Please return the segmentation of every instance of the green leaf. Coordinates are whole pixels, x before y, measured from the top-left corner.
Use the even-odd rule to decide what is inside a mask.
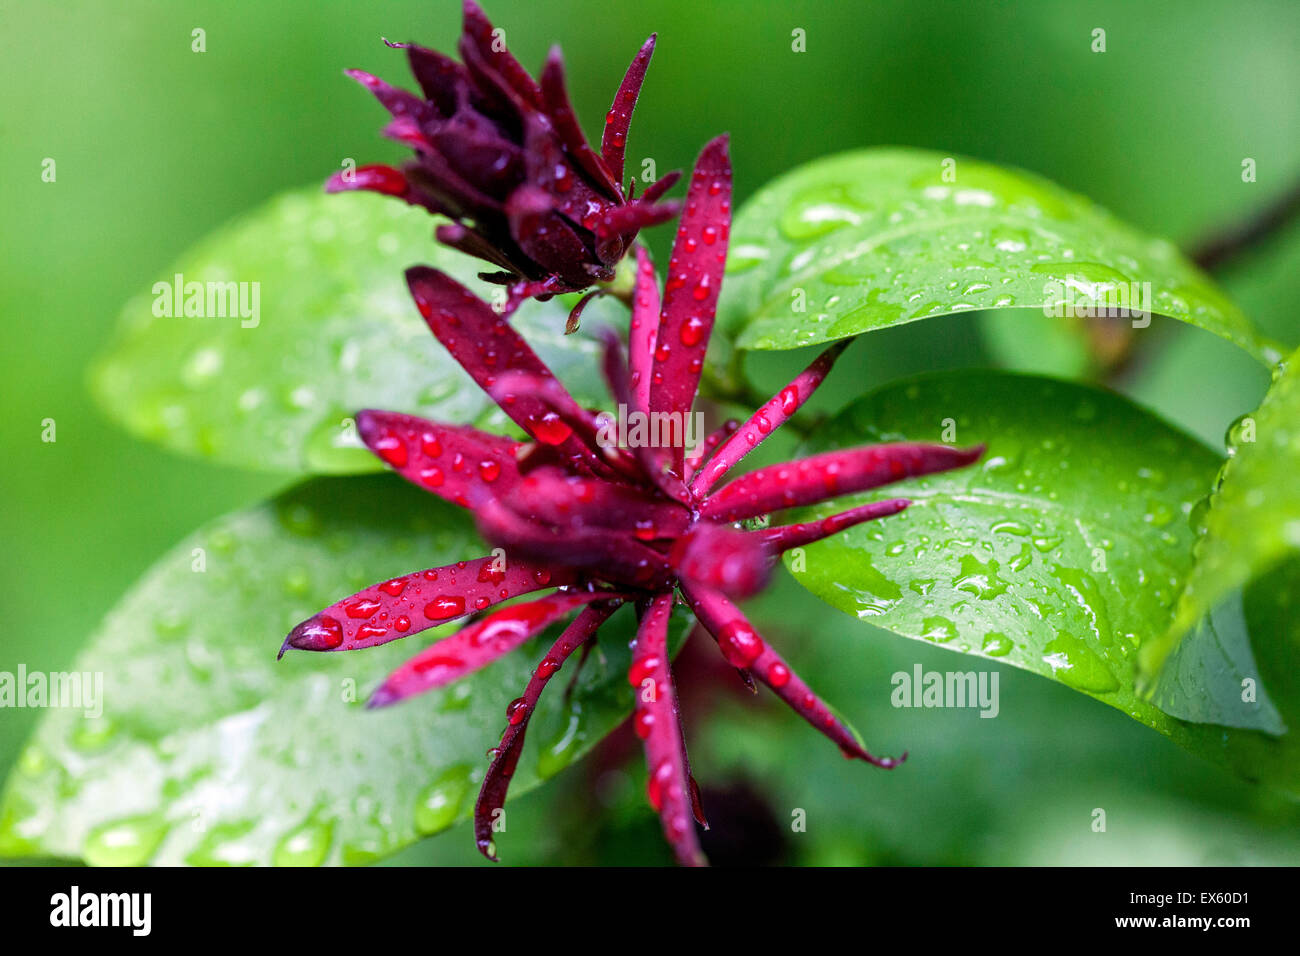
[[[1273,383],[1258,410],[1237,420],[1228,432],[1229,457],[1209,494],[1195,507],[1193,524],[1201,534],[1194,546],[1194,563],[1167,633],[1143,648],[1140,661],[1153,703],[1180,716],[1201,716],[1181,694],[1189,672],[1211,675],[1222,687],[1222,707],[1231,715],[1280,705],[1275,731],[1281,734],[1283,720],[1292,727],[1300,727],[1300,688],[1295,680],[1300,644],[1291,606],[1300,590],[1293,586],[1300,575],[1300,494],[1295,477],[1300,466],[1300,359],[1299,353],[1275,369]]]
[[[1196,560],[1166,638],[1144,648],[1141,662],[1147,673],[1155,673],[1179,639],[1251,581],[1300,550],[1300,409],[1300,351],[1274,369],[1273,383],[1258,410],[1237,420],[1228,433],[1229,457],[1214,484],[1214,488],[1197,507],[1195,524],[1202,534],[1195,547]]]
[[[1148,296],[1130,296],[1124,301],[1192,324],[1226,338],[1267,363],[1281,355],[1204,275],[1191,266],[1170,243],[1140,234],[1089,201],[1035,175],[925,150],[882,148],[840,154],[799,167],[762,189],[741,208],[732,231],[722,322],[742,349],[792,349],[957,311],[1002,308],[1036,309],[1070,300],[1078,304],[1131,292],[1133,283],[1150,283]]]
[[[1300,787],[1300,764],[1265,733],[1173,719],[1139,695],[1135,686],[1137,654],[1143,643],[1164,632],[1191,565],[1192,532],[1187,519],[1219,463],[1208,449],[1113,393],[1086,386],[987,370],[930,375],[886,387],[855,402],[813,434],[813,451],[880,441],[914,440],[988,444],[983,461],[969,469],[901,483],[855,499],[907,496],[914,504],[896,517],[859,526],[786,558],[801,584],[832,606],[902,635],[1029,670],[1102,700],[1192,750],[1233,766],[1243,773]],[[819,517],[849,506],[843,499],[814,510]],[[1254,726],[1269,728],[1267,715],[1260,714]]]
[[[426,263],[447,271],[486,298],[493,288],[474,278],[484,264],[437,244],[431,237],[436,221],[423,211],[373,194],[323,195],[319,188],[285,193],[206,238],[124,308],[114,340],[92,370],[91,389],[111,417],[133,434],[179,452],[245,468],[296,473],[338,474],[378,470],[378,462],[359,444],[351,418],[360,408],[380,408],[503,430],[506,419],[433,338],[410,299],[402,274],[411,264]],[[603,398],[597,344],[587,336],[562,334],[568,306],[554,300],[523,305],[513,320],[547,362],[585,402]],[[182,288],[179,308],[168,309],[178,274],[184,283],[203,283],[203,317],[183,314],[190,294]],[[244,283],[244,312],[222,304],[215,291],[224,282]]]
[[[452,687],[377,712],[363,709],[366,696],[392,669],[428,643],[424,636],[354,653],[290,653],[276,662],[281,640],[294,622],[374,580],[487,553],[464,514],[388,476],[315,480],[265,504],[215,520],[165,555],[122,600],[74,664],[74,671],[102,676],[102,717],[57,707],[45,713],[8,783],[0,813],[0,855],[80,858],[94,864],[267,863],[366,863],[469,815],[487,762],[483,754],[499,740],[508,702],[519,694],[555,634],[545,635]],[[625,679],[634,618],[627,607],[612,618],[582,671],[571,703],[564,699],[571,663],[539,705],[510,794],[517,797],[572,762],[624,718],[633,704]]]

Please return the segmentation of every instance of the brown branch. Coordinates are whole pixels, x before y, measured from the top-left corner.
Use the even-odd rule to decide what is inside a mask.
[[[1300,215],[1300,180],[1297,180],[1287,191],[1250,218],[1233,226],[1208,235],[1190,247],[1188,255],[1204,271],[1217,271],[1282,230],[1287,224]]]

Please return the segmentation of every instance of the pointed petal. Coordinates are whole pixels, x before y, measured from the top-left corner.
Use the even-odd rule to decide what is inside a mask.
[[[629,330],[629,358],[630,380],[636,409],[643,413],[648,412],[653,371],[653,358],[660,311],[660,294],[653,263],[647,249],[639,244],[636,249],[637,269],[633,305]]]
[[[493,25],[479,5],[472,0],[466,0],[463,9],[463,35],[470,40],[483,59],[505,80],[520,99],[536,108],[540,103],[539,91],[536,84],[528,73],[506,47],[503,31],[496,35]]]
[[[290,648],[315,651],[351,650],[384,644],[487,608],[506,599],[546,588],[572,584],[575,577],[570,571],[534,564],[520,558],[489,555],[479,559],[416,572],[378,583],[326,608],[295,626],[283,642],[280,655]]]
[[[632,116],[656,42],[656,35],[652,33],[636,54],[627,70],[605,119],[605,129],[602,137],[601,154],[615,182],[621,184],[623,179],[627,136]]]
[[[655,596],[644,610],[633,649],[633,660],[628,677],[638,697],[633,727],[644,745],[649,774],[647,793],[650,804],[659,813],[664,833],[680,865],[701,866],[706,862],[699,846],[692,819],[695,810],[679,720],[679,706],[670,671],[667,641],[667,629],[674,601],[673,593],[669,592]]]
[[[546,301],[556,295],[575,291],[579,291],[563,281],[559,276],[548,275],[544,278],[518,282],[510,285],[509,296],[503,315],[508,317],[514,313],[522,303],[531,298],[536,298],[540,301]],[[532,263],[526,257],[525,263]],[[480,279],[485,277],[480,273]]]
[[[705,147],[696,163],[668,269],[655,350],[649,405],[651,412],[667,412],[682,416],[683,422],[692,409],[715,316],[729,236],[732,175],[726,136],[715,139]],[[685,449],[673,449],[674,469],[680,474]]]
[[[404,414],[363,409],[356,417],[358,433],[367,447],[405,479],[421,488],[462,507],[469,507],[470,494],[476,489],[493,489],[499,494],[519,481],[515,454],[520,444],[511,439],[482,432],[468,426],[451,426]]]
[[[873,502],[847,510],[820,520],[763,529],[750,533],[760,538],[770,554],[778,554],[794,548],[810,544],[860,523],[896,514],[909,506],[910,500],[898,498]]]
[[[418,151],[426,151],[431,149],[431,144],[426,137],[420,124],[407,115],[395,118],[387,124],[381,132],[381,135]]]
[[[824,380],[838,357],[853,340],[846,339],[832,345],[824,351],[803,371],[775,396],[758,409],[737,432],[729,437],[694,477],[691,486],[693,494],[704,497],[719,479],[790,418],[811,396]]]
[[[513,327],[487,304],[446,274],[424,265],[407,269],[406,278],[416,304],[434,335],[480,386],[490,394],[498,376],[506,370],[529,373],[546,378],[554,378],[552,374]],[[535,397],[522,396],[503,411],[530,434],[551,410],[547,405]],[[579,454],[586,453],[578,444]]]
[[[611,207],[595,224],[595,231],[598,237],[613,237],[634,236],[638,230],[668,221],[676,217],[681,209],[681,203],[674,201],[654,205],[641,201],[634,201],[622,205]]]
[[[384,707],[418,694],[450,684],[494,661],[583,605],[611,600],[611,592],[560,592],[532,601],[502,608],[468,625],[450,636],[431,645],[396,669],[370,697],[366,706],[370,708]]]
[[[517,280],[520,275],[516,264],[525,258],[509,238],[490,239],[477,230],[469,228],[459,223],[452,222],[438,225],[435,230],[435,236],[439,242],[504,269],[503,281],[497,284],[505,284]]]
[[[578,122],[565,88],[563,59],[559,49],[553,47],[549,53],[540,78],[542,108],[552,122],[556,133],[566,150],[591,178],[593,182],[605,192],[609,200],[616,202],[622,199],[622,191],[602,159],[590,146]]]
[[[680,170],[673,170],[668,173],[647,187],[641,198],[642,203],[654,203],[671,188],[681,177]]]
[[[540,113],[531,113],[524,120],[524,156],[527,182],[543,191],[549,198],[551,207],[573,223],[591,232],[597,228],[603,211],[618,207],[611,206],[609,198],[595,188],[575,168],[575,160],[566,153],[550,121]]]
[[[701,508],[701,515],[720,521],[738,521],[796,506],[815,504],[820,501],[885,485],[907,478],[963,467],[977,460],[983,452],[983,446],[961,449],[945,445],[907,443],[874,445],[828,452],[799,460],[766,467],[737,478],[708,497]]]
[[[468,77],[464,67],[451,58],[433,50],[414,44],[404,44],[412,72],[426,99],[431,102],[443,117],[449,116],[455,111],[459,98],[459,91],[467,85]]]
[[[608,388],[616,403],[629,410],[635,407],[631,389],[628,363],[623,351],[622,341],[614,330],[606,326],[601,326],[596,331],[603,344],[602,363],[602,371]]]
[[[878,758],[866,751],[856,736],[761,637],[738,609],[720,593],[684,585],[683,591],[697,618],[717,640],[724,657],[732,666],[748,669],[814,727],[838,745],[845,756],[858,758],[883,768],[892,768],[906,758],[906,752],[899,758]]]
[[[647,414],[642,403],[646,396],[634,394],[631,389],[632,378],[628,365],[623,359],[621,344],[615,333],[608,329],[605,341],[604,370],[611,392],[620,406],[620,415],[634,421],[633,416],[644,419]],[[691,499],[684,482],[667,470],[668,464],[666,449],[655,447],[644,442],[636,442],[630,451],[632,456],[640,464],[641,474],[648,476],[665,497],[689,506]],[[653,335],[654,322],[637,315],[652,299],[655,306],[654,314],[657,318],[657,293],[651,272],[648,286],[650,295],[643,297],[644,290],[639,286],[634,292],[634,302],[630,336],[637,344],[638,349],[644,348],[648,367],[648,356],[654,345],[639,341],[645,328],[649,328]],[[638,274],[646,263],[638,262]],[[638,257],[644,254],[638,246]],[[648,377],[645,391],[648,396]]]
[[[369,191],[400,198],[412,205],[421,206],[436,214],[446,214],[446,210],[436,201],[413,187],[402,170],[382,164],[359,166],[355,170],[335,172],[326,182],[324,187],[325,193],[335,193],[351,191]]]
[[[503,126],[518,126],[521,117],[535,108],[497,69],[489,58],[484,55],[470,37],[463,34],[458,43],[457,48],[469,79],[467,94],[477,109],[501,122]]]
[[[395,87],[365,71],[354,69],[344,70],[346,75],[355,80],[371,92],[386,110],[396,117],[409,116],[419,122],[429,117],[429,110],[424,100],[412,93]]]
[[[608,290],[598,288],[590,291],[583,295],[571,310],[566,322],[565,329],[565,335],[574,334],[580,329],[582,316],[587,306],[594,300],[610,294]]]
[[[713,432],[709,434],[696,450],[689,456],[685,464],[685,470],[687,477],[693,475],[719,446],[726,439],[740,427],[740,422],[735,419],[729,419]]]
[[[476,803],[474,816],[476,841],[479,849],[489,860],[497,861],[492,838],[494,814],[504,806],[508,789],[523,748],[527,726],[543,691],[551,678],[579,646],[589,650],[589,641],[615,608],[611,606],[588,606],[562,633],[535,670],[522,696],[512,703],[507,712],[508,723],[486,774]]]

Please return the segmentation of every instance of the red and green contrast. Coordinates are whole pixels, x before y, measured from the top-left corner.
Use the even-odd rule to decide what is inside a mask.
[[[406,272],[413,298],[434,336],[532,439],[520,442],[468,428],[382,411],[362,411],[356,419],[365,444],[406,480],[473,511],[483,537],[503,552],[378,583],[319,612],[290,631],[283,647],[328,652],[375,646],[454,619],[485,612],[455,634],[419,652],[375,691],[369,704],[382,707],[459,679],[572,614],[576,616],[538,665],[529,684],[507,712],[507,728],[486,774],[475,815],[478,846],[492,858],[492,813],[503,805],[532,711],[548,680],[576,649],[588,646],[604,619],[622,602],[634,602],[641,618],[628,680],[637,689],[634,726],[649,759],[649,797],[680,863],[703,863],[694,825],[705,821],[686,757],[666,641],[668,616],[679,594],[745,681],[760,680],[850,756],[887,768],[898,761],[873,756],[753,627],[735,603],[763,588],[780,553],[862,522],[895,514],[909,504],[900,498],[861,506],[817,522],[746,530],[743,521],[917,476],[966,466],[983,451],[928,444],[887,444],[846,449],[765,467],[718,485],[729,471],[803,405],[824,379],[843,346],[832,346],[742,425],[724,428],[689,456],[681,441],[670,447],[619,447],[601,439],[601,420],[574,400],[506,319],[451,278],[424,266]],[[714,321],[728,242],[732,186],[726,138],[707,144],[695,167],[662,294],[647,252],[639,248],[626,359],[623,342],[611,332],[606,337],[604,370],[613,398],[633,416],[690,415]],[[494,610],[504,600],[547,593]]]

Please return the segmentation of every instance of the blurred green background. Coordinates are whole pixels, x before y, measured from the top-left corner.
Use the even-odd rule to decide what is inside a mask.
[[[0,643],[0,670],[64,668],[102,615],[163,550],[203,521],[275,490],[284,478],[244,474],[174,457],[121,435],[98,414],[84,391],[85,365],[106,339],[121,303],[165,275],[181,250],[225,220],[286,188],[322,180],[345,160],[396,161],[402,151],[377,137],[383,112],[340,71],[359,66],[406,85],[404,57],[382,47],[381,36],[454,50],[460,4],[446,0],[244,3],[119,0],[113,4],[45,1],[0,8],[0,153],[4,165],[0,313],[6,368],[0,442],[4,480],[2,588],[9,624]],[[660,172],[686,167],[708,137],[730,130],[740,199],[791,166],[827,153],[871,144],[915,144],[1025,167],[1093,197],[1136,226],[1185,244],[1264,205],[1300,175],[1300,6],[1292,2],[768,2],[489,0],[485,7],[525,66],[537,68],[552,42],[564,44],[574,102],[588,129],[595,130],[630,56],[651,30],[660,40],[633,128],[628,159],[653,156]],[[733,693],[724,679],[685,701],[696,777],[724,789],[715,804],[753,836],[730,858],[809,863],[1227,863],[1300,861],[1300,812],[1280,797],[1224,775],[1101,704],[1021,672],[1002,672],[1002,715],[891,709],[887,679],[895,669],[967,667],[944,651],[889,636],[831,612],[789,585],[763,599],[770,609],[799,600],[801,628],[780,633],[789,657],[884,751],[913,750],[905,769],[886,775],[846,762],[790,714]],[[641,794],[636,758],[616,740],[550,785],[520,800],[504,851],[509,862],[666,862],[667,856]],[[1167,329],[1116,384],[1217,447],[1225,425],[1259,400],[1268,374],[1227,344],[1189,328]],[[968,315],[877,332],[850,353],[858,370],[837,377],[853,390],[921,369],[992,362]],[[1293,227],[1219,277],[1250,315],[1288,346],[1300,339],[1300,231]],[[478,858],[464,826],[405,852],[401,862],[470,862]],[[39,713],[0,710],[0,773],[6,773]],[[785,360],[755,362],[752,374],[766,380]],[[793,809],[807,810],[807,833],[789,832]],[[1258,182],[1241,182],[1242,158],[1257,161]],[[44,418],[57,420],[57,443],[40,442]],[[1091,832],[1092,810],[1107,810],[1108,832]],[[192,29],[206,30],[206,53],[191,53]],[[1106,29],[1106,53],[1092,53],[1092,30]],[[793,29],[806,30],[807,52],[791,52]],[[57,182],[41,181],[44,159],[57,161]],[[668,237],[662,228],[648,238],[661,251]]]

